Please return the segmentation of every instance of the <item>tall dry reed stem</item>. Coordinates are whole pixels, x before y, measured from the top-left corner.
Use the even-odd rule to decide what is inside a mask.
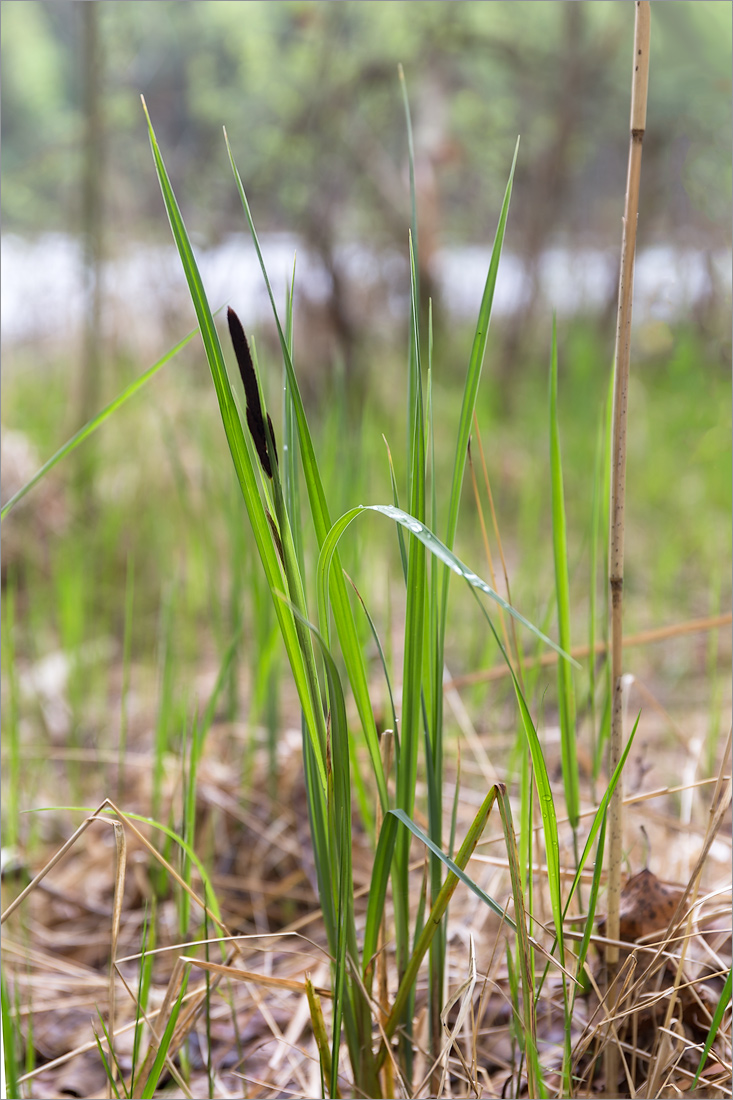
[[[623,225],[615,356],[613,427],[613,451],[610,520],[609,572],[611,606],[613,703],[609,768],[612,773],[621,758],[623,746],[622,658],[623,646],[622,627],[624,559],[624,527],[627,413],[633,286],[642,147],[646,121],[650,34],[650,0],[637,0],[636,4],[628,170]],[[623,784],[620,778],[611,800],[609,814],[608,901],[607,936],[611,942],[606,949],[607,982],[610,988],[618,963],[619,918],[623,832]],[[618,1049],[612,1041],[606,1048],[606,1091],[609,1096],[615,1095],[618,1066]],[[613,1006],[609,1005],[609,1012],[613,1017]]]

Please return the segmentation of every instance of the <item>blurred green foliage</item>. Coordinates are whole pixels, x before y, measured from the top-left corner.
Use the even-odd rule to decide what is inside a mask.
[[[404,65],[414,120],[422,261],[439,243],[490,243],[516,133],[522,136],[506,248],[533,256],[555,243],[619,245],[626,168],[633,5],[613,2],[335,3],[330,2],[97,2],[104,127],[100,166],[104,177],[106,255],[132,240],[169,240],[139,99],[144,93],[190,228],[207,243],[244,228],[220,130],[226,124],[261,230],[286,229],[304,239],[336,277],[339,244],[354,239],[406,253],[409,200],[405,133],[396,64]],[[629,539],[629,585],[650,586],[652,574],[668,602],[683,570],[692,572],[687,611],[698,607],[701,576],[729,559],[730,380],[718,370],[730,357],[729,322],[697,315],[684,331],[656,321],[636,333],[630,506],[640,527]],[[730,240],[731,144],[731,6],[719,2],[654,3],[649,113],[642,174],[640,245],[661,239],[713,249]],[[84,139],[81,2],[8,0],[2,4],[3,231],[29,235],[48,230],[75,232],[83,225],[80,182]],[[534,579],[546,491],[546,383],[549,331],[546,317],[529,333],[522,317],[494,330],[478,408],[495,464],[497,502]],[[560,399],[572,555],[586,523],[595,432],[613,351],[613,301],[600,323],[560,325]],[[355,340],[370,377],[352,439],[369,450],[351,457],[364,480],[363,499],[390,499],[381,433],[388,434],[399,466],[402,425],[393,419],[404,372],[403,347],[385,346],[373,337],[385,317],[364,301]],[[12,350],[3,383],[4,422],[28,431],[45,460],[82,422],[68,413],[75,354],[67,347],[50,355],[30,347]],[[169,469],[169,455],[202,447],[213,467],[226,460],[215,426],[203,441],[200,355],[177,366],[172,393],[163,379],[150,388],[150,439],[157,473]],[[148,473],[134,492],[135,526],[119,511],[114,586],[124,572],[126,551],[160,550],[160,567],[192,528],[189,503],[168,527],[158,524],[161,506],[144,503],[153,484]],[[438,417],[457,416],[453,379],[470,352],[470,325],[444,324],[436,310],[434,390]],[[336,370],[322,407],[304,385],[332,461],[335,498],[352,505],[340,441],[346,376]],[[146,366],[122,343],[110,351],[103,398],[109,399]],[[108,472],[130,457],[124,426],[100,443]],[[138,404],[119,419],[135,437],[143,431]],[[311,336],[296,325],[296,360],[301,371]],[[34,364],[55,357],[40,398]],[[449,463],[439,422],[435,446],[439,466]],[[189,317],[171,329],[171,345],[190,325]],[[519,355],[510,328],[523,334]],[[191,392],[173,397],[182,378]],[[168,509],[179,500],[163,491]]]
[[[224,123],[238,153],[263,229],[288,227],[324,249],[343,237],[403,243],[407,218],[406,155],[396,70],[399,61],[405,68],[415,121],[418,179],[426,230],[446,241],[483,238],[493,231],[494,203],[517,132],[523,136],[516,186],[517,206],[529,213],[510,229],[512,245],[534,249],[549,237],[590,237],[615,232],[621,212],[628,135],[629,67],[633,29],[632,5],[609,2],[376,3],[340,2],[146,2],[99,2],[108,219],[122,233],[165,234],[138,96],[144,93],[182,194],[197,207],[197,228],[212,238],[239,227],[220,129]],[[696,1],[653,5],[651,85],[640,226],[643,240],[692,233],[710,238],[729,235],[731,176],[731,9],[729,4]],[[80,2],[6,0],[2,7],[4,228],[25,233],[73,227],[80,219],[78,181],[82,120]]]
[[[121,596],[128,554],[136,561],[137,628],[152,634],[160,589],[173,574],[181,577],[194,638],[224,616],[211,590],[226,584],[230,525],[241,534],[241,507],[214,398],[199,369],[194,377],[187,368],[188,349],[99,431],[100,472],[95,491],[95,523],[84,508],[50,542],[28,534],[20,559],[12,554],[11,536],[26,529],[20,507],[4,523],[4,568],[16,569],[49,607],[42,559],[46,550],[74,555],[81,544],[89,547],[90,606],[117,621],[124,610]],[[694,327],[678,330],[673,353],[636,358],[632,380],[627,543],[628,631],[707,613],[710,587],[721,584],[728,599],[731,551],[731,489],[730,380],[702,344]],[[552,579],[547,422],[547,347],[513,381],[513,402],[507,413],[491,360],[479,390],[477,411],[503,542],[509,553],[512,588],[517,604],[539,619],[545,611],[534,602]],[[360,417],[344,444],[345,395],[335,386],[329,400],[309,407],[329,498],[337,515],[357,503],[390,503],[392,494],[383,435],[390,444],[399,484],[406,480],[403,411],[406,383],[403,356],[381,358]],[[559,325],[559,396],[572,589],[579,604],[587,587],[587,543],[596,429],[608,383],[608,350],[593,323]],[[3,384],[4,424],[23,429],[43,460],[67,439],[59,411],[67,402],[71,363],[63,358],[43,371],[43,387],[27,351]],[[437,483],[448,485],[461,398],[453,376],[441,366],[433,381],[436,416],[435,458]],[[485,576],[478,519],[467,474],[457,542],[462,558]],[[369,586],[373,573],[396,580],[400,573],[395,540],[380,540],[379,553],[359,554],[345,566]],[[265,352],[260,360],[274,410],[282,370]],[[112,365],[120,387],[140,373],[137,363],[116,361]],[[62,493],[68,471],[63,463],[53,475],[54,493]],[[43,495],[41,485],[26,498],[31,520]],[[472,600],[466,595],[465,614],[475,622]],[[444,501],[440,500],[440,523],[445,522]]]

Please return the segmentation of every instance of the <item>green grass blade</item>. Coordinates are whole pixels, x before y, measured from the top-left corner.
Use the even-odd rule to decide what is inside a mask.
[[[185,719],[181,739],[181,788],[183,792],[183,803],[182,828],[183,838],[192,851],[195,843],[196,803],[196,780],[197,772],[196,743],[198,739],[198,714],[195,714],[190,739],[187,736]],[[190,894],[185,890],[180,890],[178,897],[178,909],[180,938],[184,939],[188,930],[191,900]],[[186,885],[191,886],[191,860],[184,854],[181,864],[180,873]],[[188,752],[185,751],[188,741]]]
[[[513,919],[506,914],[504,908],[488,895],[464,871],[458,854],[454,860],[442,851],[418,825],[408,817],[402,809],[397,808],[388,812],[397,819],[441,861],[453,875],[461,881],[499,916],[516,932],[516,925]],[[495,787],[489,796],[492,800],[492,805],[497,795]]]
[[[445,545],[452,548],[456,533],[462,485],[472,421],[485,353],[496,282],[508,215],[519,145],[517,138],[511,169],[506,187],[478,317],[465,385],[458,430]],[[447,588],[448,574],[446,574],[443,595],[443,618],[447,601]]]
[[[268,417],[265,421],[269,459],[273,473],[271,480],[263,486],[267,496],[268,486],[272,493],[280,553],[290,600],[290,610],[295,616],[295,625],[300,647],[301,659],[306,681],[306,688],[316,720],[315,738],[321,763],[325,773],[327,769],[327,734],[313,643],[312,634],[308,629],[308,612],[303,580],[282,487],[279,469],[275,456],[274,442],[271,437]],[[253,362],[257,383],[260,388],[256,354]],[[263,393],[259,389],[263,411],[266,415]],[[268,512],[271,516],[272,506],[268,497]],[[324,629],[327,636],[327,625]]]
[[[398,69],[405,113],[408,148],[408,163],[410,186],[411,226],[409,237],[411,276],[411,305],[412,317],[408,353],[407,397],[406,414],[407,496],[411,500],[415,457],[414,453],[415,441],[415,411],[418,400],[422,403],[421,392],[422,386],[421,369],[419,358],[419,341],[417,337],[419,325],[419,300],[418,231],[414,160],[414,151],[409,103],[403,69],[399,64]]]
[[[557,404],[557,375],[558,371],[556,322],[553,318],[550,382],[550,458],[553,543],[559,639],[560,646],[568,653],[571,648],[567,534]],[[558,665],[558,696],[561,737],[562,772],[568,816],[573,832],[577,831],[579,816],[579,780],[576,747],[575,696],[571,666],[562,660]]]
[[[532,854],[533,834],[534,803],[531,762],[527,740],[525,736],[521,741],[520,796],[521,815],[519,854],[520,862],[526,894],[528,911],[532,916],[534,891]]]
[[[376,626],[359,591],[351,578],[346,574],[348,580],[361,606],[368,623],[381,663],[389,698],[392,721],[392,730],[396,732],[398,728],[398,722],[393,690],[386,657]]]
[[[557,820],[552,790],[541,744],[520,686],[508,655],[486,610],[476,596],[477,601],[509,669],[519,707],[522,724],[532,760],[543,825],[551,905],[556,936],[560,947],[560,961],[564,967],[564,944],[562,918],[560,853]]]
[[[162,1072],[178,1018],[191,971],[190,965],[188,966],[183,977],[180,990],[175,1004],[173,1008],[162,1037],[149,1075],[144,1087],[140,1093],[142,1100],[152,1100]]]
[[[595,747],[595,754],[593,760],[593,779],[597,781],[603,761],[604,749],[608,742],[610,737],[612,699],[611,686],[611,664],[606,654],[605,661],[605,677],[603,695],[603,710],[602,710],[598,736]]]
[[[304,476],[317,540],[320,547],[331,526],[330,516],[307,421],[287,341],[280,322],[245,190],[225,131],[226,146],[240,198],[261,268],[270,300],[282,350],[290,399],[293,405]],[[331,577],[333,614],[350,683],[366,740],[382,806],[385,810],[389,802],[379,749],[379,740],[371,704],[364,660],[342,571],[338,566]]]
[[[283,490],[298,561],[302,572],[303,558],[303,539],[300,500],[300,484],[298,466],[298,437],[294,406],[290,385],[286,373],[283,391],[283,453],[281,457],[283,485]],[[295,281],[295,262],[287,300],[285,337],[291,361],[293,360],[293,312]]]
[[[691,1087],[696,1088],[711,1048],[716,1036],[731,998],[733,988],[732,977],[733,972],[729,969],[722,992],[714,1013],[694,1080]]]
[[[426,570],[426,549],[423,541],[410,538],[408,542],[407,596],[404,642],[399,764],[396,771],[396,801],[399,808],[411,816],[414,804],[421,717],[424,632],[427,575]],[[414,402],[411,427],[412,445],[412,460],[410,476],[410,509],[417,522],[425,519],[425,447],[422,386],[415,257],[410,243],[412,359],[415,365]],[[398,967],[401,975],[406,965],[408,948],[406,925],[409,901],[408,888],[409,836],[401,833],[398,837],[395,855],[399,883],[395,900],[397,931]]]
[[[151,808],[154,819],[162,816],[161,810],[164,772],[164,763],[168,750],[171,731],[174,721],[173,709],[174,657],[172,641],[175,604],[177,592],[172,582],[164,593],[159,615],[157,646],[157,661],[159,673],[158,706],[153,743]]]
[[[315,751],[306,731],[304,738],[303,754],[307,805],[319,896],[329,945],[335,945],[337,938],[337,924],[335,900],[330,872],[329,837],[327,818],[326,793],[320,785],[315,758]]]
[[[377,947],[380,926],[383,914],[387,888],[397,832],[397,818],[389,813],[383,820],[373,864],[368,899],[363,948],[363,972],[366,988],[370,992],[374,965],[374,957]]]
[[[522,985],[523,1025],[523,1039],[527,1060],[529,1095],[543,1097],[547,1095],[542,1079],[537,1053],[537,1044],[534,986],[533,952],[530,946],[518,850],[513,824],[510,801],[506,786],[502,785],[498,793],[497,803],[501,818],[510,873],[515,913],[515,927]]]
[[[345,700],[338,670],[326,640],[314,625],[303,618],[298,608],[291,606],[293,613],[313,635],[320,647],[328,682],[331,724],[328,782],[327,823],[328,837],[327,846],[320,850],[314,842],[314,856],[321,864],[319,881],[328,882],[331,897],[337,900],[330,946],[335,959],[335,974],[333,984],[333,1043],[331,1055],[330,1094],[334,1095],[338,1073],[341,1021],[343,1019],[353,1067],[361,1064],[369,1082],[375,1083],[374,1069],[370,1056],[371,1021],[369,1007],[358,986],[354,987],[352,1003],[347,985],[347,971],[349,958],[354,967],[358,967],[358,952],[354,914],[352,864],[350,752]],[[323,844],[323,832],[314,835],[314,840]]]
[[[568,896],[564,913],[567,914],[569,904],[579,884],[582,871],[589,856],[592,846],[604,820],[610,800],[622,773],[636,734],[641,715],[640,711],[624,748],[624,749],[595,815],[582,853],[578,862],[578,866]]]
[[[503,202],[484,288],[465,384],[457,437],[445,545],[452,550],[455,538],[468,443],[486,346],[496,281],[508,214],[518,150],[517,143]],[[438,604],[438,563],[432,559],[432,580],[430,682],[431,752],[429,756],[433,779],[429,787],[429,815],[432,831],[440,840],[442,824],[443,680],[444,650],[450,570],[442,570],[442,596]],[[442,998],[442,989],[439,994],[436,987],[442,984],[443,957],[434,951],[431,969],[431,1030],[433,1046],[437,1046],[439,1027],[435,998]],[[433,886],[437,885],[439,870],[434,859],[431,863],[431,878]],[[437,530],[437,518],[434,506],[432,520],[433,530]],[[428,336],[432,340],[432,326]]]
[[[216,1087],[213,1063],[211,998],[212,990],[210,971],[206,970],[204,975],[205,985],[205,995],[204,1028],[206,1043],[206,1067],[209,1091],[213,1098]],[[203,937],[205,941],[205,961],[210,962],[208,918],[205,910],[204,917]],[[236,1035],[236,1023],[234,1029]]]
[[[341,1040],[341,1023],[345,1013],[347,966],[347,951],[356,959],[356,941],[353,904],[353,885],[351,867],[351,792],[347,719],[343,692],[338,671],[325,639],[312,624],[305,622],[320,644],[328,681],[331,723],[328,783],[328,821],[330,837],[329,850],[318,854],[323,861],[328,861],[333,895],[337,899],[336,914],[336,942],[331,945],[335,958],[335,976],[332,984],[333,998],[333,1035],[329,1092],[332,1097],[336,1088]],[[358,1047],[347,1011],[347,1031],[354,1065]]]
[[[606,791],[594,817],[583,851],[579,858],[575,875],[566,900],[562,916],[563,922],[567,917],[571,902],[579,884],[583,870],[590,855],[595,838],[599,835],[599,846],[583,936],[579,950],[577,968],[579,973],[582,968],[587,954],[593,929],[593,921],[600,882],[600,876],[604,847],[606,816],[609,803],[623,770],[636,734],[641,713],[640,711],[623,753],[613,774]],[[539,998],[549,967],[549,963],[538,986],[537,998]],[[558,941],[557,936],[550,950],[554,951]]]
[[[349,575],[344,570],[344,576],[349,583],[361,607],[367,622],[379,656],[385,679],[392,719],[392,730],[396,731],[398,727],[396,710],[393,691],[386,656],[375,624],[358,589]],[[369,836],[375,838],[375,823],[374,814],[371,807],[372,802],[361,774],[356,744],[352,738],[350,745],[352,756],[352,775],[355,787],[355,794],[364,826]]]
[[[131,1058],[130,1076],[131,1090],[134,1089],[144,1025],[142,1018],[147,1009],[152,981],[152,974],[154,955],[156,944],[156,924],[157,908],[155,896],[153,896],[150,915],[146,903],[144,913],[142,945],[135,1016],[135,1025]]]
[[[322,1081],[321,1086],[322,1090],[326,1079],[331,1083],[329,1087],[329,1094],[332,1099],[340,1097],[340,1091],[333,1091],[333,1080],[331,1054],[328,1044],[327,1032],[319,997],[315,990],[309,977],[306,977],[305,984],[313,1034],[319,1054]]]
[[[441,890],[432,907],[430,915],[415,945],[400,984],[389,1016],[384,1026],[384,1033],[388,1041],[394,1033],[403,1016],[404,1010],[413,991],[420,965],[429,947],[436,930],[440,924],[459,880],[464,881],[475,893],[481,889],[465,874],[464,869],[480,838],[500,788],[495,785],[484,800],[454,861],[437,849],[436,853],[449,866],[449,872]],[[432,842],[400,809],[388,811],[430,848]],[[377,1058],[377,1068],[381,1068],[387,1053],[383,1040]],[[482,890],[479,895],[487,904],[492,905],[492,901]]]
[[[610,601],[605,597],[603,601],[602,636],[607,646],[603,664],[604,680],[604,689],[603,693],[604,705],[595,751],[593,775],[594,779],[599,775],[605,747],[610,739],[612,703],[612,681]],[[602,471],[603,484],[602,497],[603,503],[611,500],[613,432],[613,399],[615,376],[615,370],[612,365],[610,372],[605,405],[605,442]],[[610,517],[607,506],[600,509],[601,523],[600,543],[603,548],[608,545]],[[605,596],[609,590],[609,557],[607,553],[602,556],[604,566],[602,590]]]
[[[124,1084],[124,1074],[114,1051],[114,1047],[109,1032],[99,1008],[95,1006],[108,1047],[112,1059],[117,1072],[118,1078],[122,1086],[125,1097],[130,1096]],[[116,1097],[120,1100],[120,1094],[117,1088],[115,1079],[96,1030],[94,1030],[95,1039],[109,1085]]]
[[[408,151],[408,160],[411,206],[411,232],[416,258],[418,257],[418,231],[415,175],[414,164],[414,147],[410,108],[404,72],[402,65],[398,63],[398,73],[403,101],[405,116]],[[419,299],[419,282],[417,286]]]
[[[595,916],[600,889],[605,845],[606,824],[607,820],[605,815],[600,827],[597,850],[587,908],[583,926],[583,934],[578,952],[576,971],[583,989],[588,988],[589,984],[587,977],[583,973],[595,924]],[[573,989],[573,1006],[579,990]]]
[[[429,574],[428,612],[425,627],[424,696],[427,700],[426,741],[427,803],[430,836],[442,850],[443,846],[443,660],[441,643],[439,585],[443,572],[443,565],[431,554]],[[443,1040],[440,1016],[445,1000],[445,971],[447,914],[430,947],[429,1000],[431,1051],[433,1058],[438,1056]],[[432,300],[428,305],[427,439],[430,480],[430,526],[433,531],[438,529],[437,481],[435,465],[435,438],[434,421]],[[430,855],[430,897],[437,897],[441,884],[441,865],[436,856]]]
[[[590,533],[589,568],[590,577],[589,594],[588,633],[589,657],[588,670],[589,676],[588,691],[591,743],[591,759],[595,759],[598,738],[597,719],[597,694],[595,645],[598,631],[597,614],[598,582],[598,562],[600,548],[604,545],[601,534],[604,499],[602,489],[604,442],[604,432],[606,416],[604,407],[601,411],[601,415],[597,431],[592,490]],[[595,801],[595,776],[591,768],[591,796]]]
[[[543,826],[548,873],[548,881],[556,933],[560,947],[560,960],[564,965],[564,943],[562,927],[560,859],[557,819],[551,786],[540,742],[518,682],[514,680],[515,692],[519,705],[523,728],[528,741],[538,793]]]
[[[0,511],[0,519],[4,519],[13,508],[44,476],[64,458],[73,451],[150,380],[153,376],[193,339],[199,329],[194,329],[163,356],[151,367],[122,391],[96,416],[90,420],[65,443],[37,472],[30,480],[9,499]]]
[[[11,1097],[21,1097],[18,1067],[18,1040],[17,1017],[12,1014],[6,983],[3,976],[0,976],[0,986],[2,1025],[4,1085],[5,1089],[4,1095]]]
[[[126,564],[124,619],[122,659],[122,678],[120,712],[120,727],[118,747],[118,767],[117,796],[120,801],[124,789],[129,707],[129,694],[131,663],[131,652],[134,600],[135,569],[133,555],[128,553]]]
[[[3,794],[3,841],[5,846],[12,849],[18,842],[19,810],[22,785],[20,707],[20,696],[19,673],[16,657],[16,578],[12,572],[8,577],[2,600],[2,644],[0,648],[0,659],[2,663],[3,689],[4,698],[7,708],[4,715],[3,730],[7,754],[6,774],[7,786]]]
[[[387,451],[388,461],[393,498],[393,505],[399,509],[400,505],[399,493],[394,468],[391,451],[386,438],[383,434],[382,436]],[[397,529],[398,543],[403,575],[406,584],[407,574],[407,554],[404,535],[402,528],[398,525]]]
[[[160,186],[169,220],[196,312],[230,450],[257,546],[273,598],[277,592],[285,592],[287,587],[260,495],[257,479],[230,384],[218,336],[200,275],[180,211],[167,174],[150,118],[145,107],[151,146]],[[286,604],[275,599],[276,612],[310,735],[314,742],[320,778],[325,788],[325,763],[318,748],[319,717],[314,707],[294,619]]]
[[[118,1090],[108,1061],[96,1030],[95,1029],[94,1035],[100,1057],[101,1058],[108,1084],[115,1097],[120,1100],[120,1094]],[[106,1033],[106,1028],[102,1021],[102,1025]],[[127,1096],[126,1090],[124,1095]]]
[[[228,645],[221,661],[216,681],[208,700],[198,727],[198,737],[196,743],[197,762],[202,757],[206,736],[215,716],[216,708],[219,698],[228,678],[242,635],[244,626],[240,623]]]

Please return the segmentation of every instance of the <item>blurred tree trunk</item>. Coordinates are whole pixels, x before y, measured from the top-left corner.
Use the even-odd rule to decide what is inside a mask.
[[[531,333],[540,294],[539,278],[542,255],[550,244],[555,226],[561,223],[561,214],[568,202],[568,192],[572,183],[572,141],[578,135],[582,103],[582,94],[589,77],[588,69],[597,64],[597,58],[584,48],[586,14],[581,3],[567,3],[562,6],[563,17],[562,48],[557,58],[557,91],[548,113],[552,120],[545,146],[534,163],[523,220],[523,242],[529,291],[526,304],[518,318],[508,326],[501,353],[499,367],[502,379],[508,380],[521,353],[524,334]],[[510,386],[499,386],[499,392],[506,396],[510,391]]]
[[[101,393],[100,371],[103,231],[103,124],[101,94],[103,62],[100,29],[100,4],[91,0],[79,6],[82,23],[81,33],[82,93],[84,127],[80,222],[83,254],[83,268],[85,307],[85,322],[75,415],[77,429],[98,412]],[[78,479],[80,492],[88,491],[94,476],[95,461],[94,440],[90,438],[79,451]]]

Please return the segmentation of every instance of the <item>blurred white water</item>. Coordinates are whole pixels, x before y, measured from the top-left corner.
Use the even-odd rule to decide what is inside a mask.
[[[62,234],[45,234],[32,241],[8,233],[0,240],[2,340],[6,347],[19,342],[50,343],[75,339],[83,320],[85,295],[81,243]],[[104,334],[113,338],[164,339],[171,316],[193,316],[181,267],[173,245],[155,246],[133,242],[123,254],[103,265]],[[644,250],[637,256],[634,301],[635,319],[671,321],[682,319],[710,297],[727,302],[731,293],[731,253],[726,247],[712,253],[690,248],[659,246]],[[539,303],[562,317],[598,311],[614,297],[617,278],[618,251],[614,249],[556,247],[540,255],[534,272]],[[251,324],[269,317],[269,303],[256,255],[249,239],[241,233],[210,249],[197,249],[198,262],[212,308],[231,303]],[[377,254],[358,244],[345,247],[340,258],[356,300],[379,293],[390,315],[396,319],[406,316],[409,289],[406,258],[395,252]],[[446,247],[435,254],[435,274],[445,309],[455,318],[474,319],[479,307],[490,256],[487,246]],[[263,254],[273,288],[283,302],[297,253],[296,295],[321,304],[329,297],[330,276],[320,262],[292,235],[272,234],[262,237]],[[494,303],[495,316],[510,316],[521,311],[530,296],[532,283],[526,259],[505,251],[500,264]]]

